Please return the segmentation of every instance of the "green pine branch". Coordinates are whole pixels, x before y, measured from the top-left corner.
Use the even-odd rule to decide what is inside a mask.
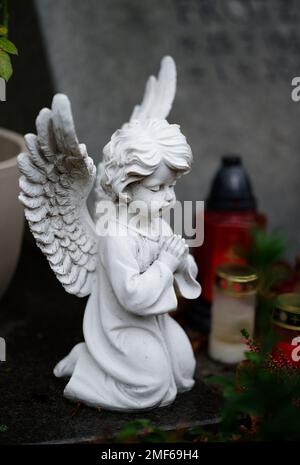
[[[221,386],[225,400],[224,406],[221,410],[221,421],[216,432],[213,433],[202,428],[193,429],[193,436],[203,438],[207,441],[221,442],[226,441],[263,441],[288,440],[299,441],[300,437],[300,384],[299,367],[291,365],[282,353],[282,359],[276,362],[273,357],[273,349],[276,342],[276,336],[270,332],[259,348],[255,343],[255,349],[246,353],[246,360],[239,365],[235,374],[231,376],[211,377],[210,382]],[[249,341],[251,346],[253,342]]]

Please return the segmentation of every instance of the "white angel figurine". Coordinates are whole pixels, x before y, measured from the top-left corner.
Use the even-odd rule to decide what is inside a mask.
[[[36,241],[65,290],[80,297],[89,295],[83,322],[84,342],[76,345],[67,356],[56,365],[53,373],[58,377],[71,377],[63,392],[65,396],[74,401],[81,401],[89,406],[111,410],[128,411],[145,410],[173,403],[177,393],[190,390],[194,384],[195,360],[190,342],[182,328],[168,313],[177,308],[177,296],[174,288],[186,298],[193,299],[200,295],[200,285],[196,282],[197,267],[183,239],[175,235],[160,213],[175,202],[174,188],[177,178],[191,169],[192,152],[178,125],[167,123],[166,118],[171,108],[176,88],[176,68],[172,57],[163,57],[158,78],[151,76],[148,80],[142,104],[134,109],[130,121],[112,135],[110,142],[103,148],[103,161],[99,164],[97,179],[95,165],[88,155],[84,144],[79,144],[75,132],[69,100],[63,93],[55,95],[51,109],[43,108],[36,119],[37,135],[26,134],[27,153],[19,154],[18,161],[21,173],[19,198],[25,207],[25,214]],[[108,222],[108,232],[112,227],[114,234],[99,235],[87,207],[87,199],[94,185],[95,178],[99,203],[104,197],[119,205],[118,211],[128,209],[133,201],[141,201],[148,205],[154,200],[157,208],[154,212],[153,222],[159,225],[160,236],[140,226],[133,227],[118,214]],[[115,234],[116,222],[120,231]]]

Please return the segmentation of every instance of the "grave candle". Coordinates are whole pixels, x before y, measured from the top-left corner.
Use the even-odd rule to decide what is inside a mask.
[[[232,263],[221,264],[217,269],[212,309],[212,323],[209,341],[209,353],[212,358],[218,361],[231,364],[237,363],[241,361],[245,358],[244,353],[247,347],[242,337],[241,330],[245,328],[251,337],[253,334],[255,318],[255,305],[258,277],[254,269],[247,265]]]

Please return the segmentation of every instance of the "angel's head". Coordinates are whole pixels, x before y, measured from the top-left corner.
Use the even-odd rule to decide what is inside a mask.
[[[151,202],[157,210],[163,210],[171,206],[176,200],[174,189],[177,179],[190,171],[192,160],[192,154],[191,149],[187,142],[178,125],[169,123],[162,119],[148,119],[144,120],[133,120],[122,127],[113,134],[110,141],[103,149],[103,160],[100,166],[98,182],[105,193],[115,201],[119,200],[123,202],[142,201],[149,207]]]

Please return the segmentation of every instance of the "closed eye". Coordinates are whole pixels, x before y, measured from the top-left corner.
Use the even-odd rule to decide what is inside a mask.
[[[163,185],[160,185],[156,186],[149,187],[147,188],[153,192],[157,192],[161,190],[164,186]],[[176,182],[175,182],[171,184],[170,183],[169,188],[174,188],[176,184]]]
[[[158,192],[160,190],[161,186],[155,186],[147,188],[153,192]]]

